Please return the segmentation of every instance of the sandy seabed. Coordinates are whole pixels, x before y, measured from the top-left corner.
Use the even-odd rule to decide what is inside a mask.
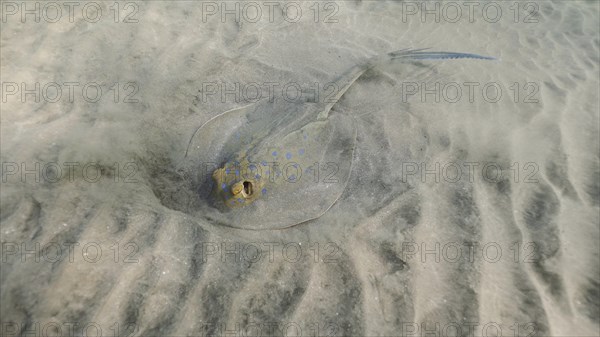
[[[600,4],[594,1],[474,2],[303,1],[277,5],[269,2],[201,2],[181,1],[45,3],[3,1],[0,38],[2,91],[1,130],[2,177],[0,210],[2,254],[0,284],[1,336],[96,336],[427,336],[600,336],[600,153],[599,120]],[[257,230],[232,228],[212,216],[218,201],[180,169],[190,140],[199,126],[228,110],[255,105],[282,112],[320,110],[345,82],[345,72],[375,56],[406,48],[471,53],[495,57],[494,61],[469,59],[383,63],[358,78],[332,107],[333,114],[353,116],[357,132],[350,176],[340,198],[322,217],[288,228]],[[317,178],[313,189],[284,194],[275,213],[284,223],[290,213],[300,214],[337,189]],[[235,120],[199,135],[218,144],[229,144],[215,153],[226,157],[230,148],[248,146],[235,136],[250,120]],[[343,142],[307,140],[306,151],[336,152]],[[244,214],[268,201],[268,196],[236,217],[244,228]],[[256,137],[275,137],[277,133],[265,132]],[[329,167],[321,167],[321,175],[332,174]]]

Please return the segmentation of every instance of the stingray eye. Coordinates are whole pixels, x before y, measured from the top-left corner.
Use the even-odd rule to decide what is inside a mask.
[[[256,191],[260,191],[263,186],[264,182],[260,179],[260,175],[255,175],[256,179],[244,177],[240,180],[234,181],[230,181],[231,175],[227,174],[226,164],[224,167],[216,170],[213,174],[213,179],[215,180],[217,188],[216,191],[224,201],[227,206],[231,208],[234,208],[246,206],[252,203],[262,195]],[[239,173],[236,173],[236,177],[239,178]]]
[[[232,186],[231,192],[234,196],[246,198],[250,198],[252,196],[253,192],[253,184],[252,182],[248,180],[244,180],[236,183]]]
[[[252,182],[248,181],[244,181],[243,184],[243,192],[245,195],[246,196],[251,196],[253,193],[253,186]]]
[[[258,195],[254,192],[258,182],[246,179],[246,180],[239,181],[232,185],[231,190],[230,196],[224,198],[227,200],[234,200],[234,202],[226,201],[226,204],[230,207],[236,207],[248,205],[257,199]]]

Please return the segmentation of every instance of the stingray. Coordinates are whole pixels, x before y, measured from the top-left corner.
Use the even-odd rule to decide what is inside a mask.
[[[193,179],[194,193],[209,206],[190,210],[190,212],[222,225],[251,230],[284,229],[319,218],[329,210],[340,198],[346,189],[351,173],[357,139],[357,129],[355,116],[340,109],[332,109],[348,90],[365,72],[386,62],[419,62],[427,60],[457,59],[462,58],[489,60],[494,58],[469,53],[437,52],[421,50],[401,50],[371,59],[350,69],[336,81],[338,91],[331,101],[322,103],[286,104],[261,101],[221,113],[197,128],[190,139],[184,161],[184,169]],[[207,169],[213,173],[207,175]]]

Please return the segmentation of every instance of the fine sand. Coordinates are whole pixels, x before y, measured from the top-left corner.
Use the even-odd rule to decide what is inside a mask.
[[[497,336],[600,336],[600,157],[599,116],[600,8],[596,1],[491,2],[470,7],[460,2],[425,3],[430,12],[422,12],[421,2],[350,1],[332,2],[291,2],[285,10],[270,3],[164,1],[79,3],[70,18],[67,4],[33,2],[2,2],[1,55],[1,145],[2,177],[0,210],[2,253],[0,281],[1,336],[74,336],[222,336]],[[473,53],[497,58],[382,63],[359,78],[332,108],[332,114],[353,115],[357,134],[349,180],[342,196],[322,217],[290,228],[258,231],[232,228],[211,216],[220,202],[188,177],[198,173],[180,170],[189,141],[198,127],[223,112],[250,104],[268,104],[284,113],[309,108],[318,110],[345,80],[344,73],[372,57],[407,48]],[[311,194],[302,189],[279,200],[278,216],[315,204]],[[201,132],[203,136],[233,145],[236,132],[251,120],[238,120],[238,126]],[[307,149],[343,148],[332,138],[326,143],[307,143]],[[316,185],[333,172],[325,155]],[[21,13],[37,4],[41,15]],[[333,188],[317,187],[314,193],[333,193]],[[244,226],[243,209],[235,219]]]

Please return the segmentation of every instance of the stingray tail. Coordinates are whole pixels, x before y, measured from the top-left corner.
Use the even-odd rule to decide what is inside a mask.
[[[328,116],[331,109],[336,102],[343,96],[353,83],[359,79],[364,73],[370,69],[374,68],[381,64],[390,60],[408,61],[425,60],[463,59],[497,60],[493,57],[467,53],[429,51],[427,49],[404,49],[389,53],[382,56],[376,56],[369,60],[364,64],[358,65],[351,69],[349,73],[345,74],[343,78],[348,80],[341,81],[339,80],[335,83],[340,83],[338,87],[339,89],[332,102],[327,104],[322,112],[318,116],[318,120],[325,120]]]
[[[427,49],[405,50],[407,49],[394,52],[388,53],[388,56],[392,59],[420,60],[433,60],[456,59],[470,59],[493,60],[497,59],[493,57],[479,55],[470,53],[447,52],[427,51]]]

